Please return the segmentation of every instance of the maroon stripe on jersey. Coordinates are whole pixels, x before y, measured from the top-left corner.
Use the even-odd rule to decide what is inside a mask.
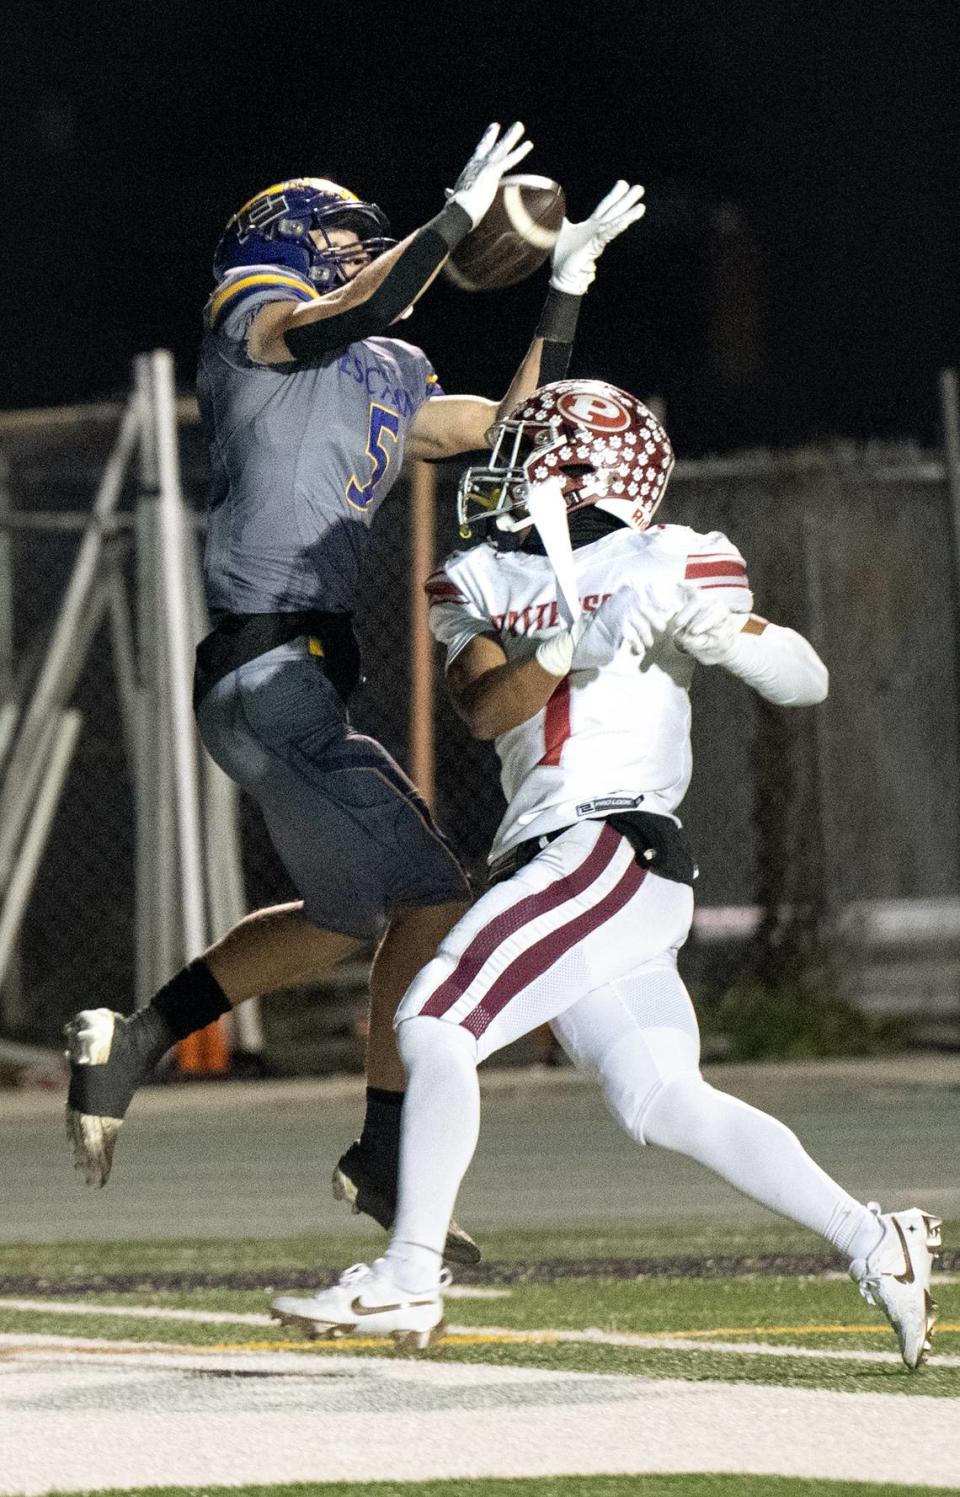
[[[477,1006],[461,1022],[478,1039],[504,1007],[524,989],[531,985],[580,941],[588,937],[622,908],[641,887],[647,872],[632,861],[618,883],[595,905],[527,949],[500,976]]]
[[[548,700],[546,705],[544,725],[544,734],[546,751],[537,766],[556,766],[560,764],[563,748],[571,733],[570,700],[570,679],[567,675],[561,681]]]
[[[450,601],[463,602],[467,601],[463,594],[454,582],[442,569],[434,572],[428,577],[423,585],[431,604]]]
[[[710,561],[693,559],[688,560],[685,572],[685,579],[693,579],[710,577],[729,576],[742,578],[746,577],[746,564],[732,557],[721,560]]]
[[[462,954],[456,966],[420,1011],[423,1016],[441,1017],[459,1000],[492,954],[503,941],[520,930],[523,926],[580,894],[605,871],[615,855],[621,839],[614,830],[605,824],[596,844],[584,861],[569,873],[543,890],[525,897],[496,917],[476,935]]]

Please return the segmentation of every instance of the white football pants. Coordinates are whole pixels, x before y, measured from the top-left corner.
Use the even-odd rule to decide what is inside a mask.
[[[640,869],[631,843],[604,821],[585,821],[570,828],[509,879],[490,888],[443,939],[436,956],[417,975],[397,1010],[396,1025],[421,1014],[461,1027],[474,1038],[476,1062],[563,1013],[574,1001],[668,953],[676,954],[688,935],[693,909],[692,891],[685,885],[667,881]]]
[[[398,1209],[386,1267],[400,1286],[413,1292],[434,1285],[459,1185],[475,1149],[479,1126],[478,1060],[547,1021],[576,1065],[596,1077],[611,1111],[632,1138],[694,1157],[753,1199],[821,1234],[850,1258],[869,1251],[878,1237],[877,1219],[813,1162],[794,1134],[779,1121],[709,1086],[699,1074],[699,1030],[692,1004],[676,968],[677,952],[690,927],[692,891],[641,870],[627,841],[604,824],[582,823],[558,839],[509,880],[489,890],[446,937],[435,958],[415,979],[397,1012],[398,1044],[409,1078],[403,1110]]]

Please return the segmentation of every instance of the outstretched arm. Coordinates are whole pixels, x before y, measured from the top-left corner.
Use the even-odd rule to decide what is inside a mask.
[[[549,290],[535,336],[504,397],[499,402],[468,396],[435,397],[420,408],[407,441],[410,456],[434,460],[491,445],[489,434],[493,426],[530,393],[542,385],[563,378],[568,368],[582,298],[595,277],[596,262],[606,246],[644,214],[643,188],[619,181],[588,218],[576,224],[565,220],[553,252]]]
[[[452,249],[476,226],[491,204],[502,176],[516,166],[532,148],[532,143],[523,139],[523,126],[518,121],[499,139],[499,125],[490,125],[454,186],[449,202],[434,219],[363,269],[347,284],[310,303],[278,302],[266,307],[252,323],[247,346],[252,359],[267,364],[306,362],[357,340],[383,333],[428,287]]]

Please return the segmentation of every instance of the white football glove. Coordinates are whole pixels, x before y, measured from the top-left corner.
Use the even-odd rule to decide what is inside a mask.
[[[552,674],[565,675],[571,670],[600,669],[611,663],[623,645],[628,645],[634,655],[644,657],[667,628],[670,610],[650,587],[639,593],[627,584],[615,592],[594,612],[581,615],[571,628],[550,637],[538,647],[537,658],[542,667]]]
[[[726,665],[732,660],[744,620],[743,615],[733,613],[723,602],[707,599],[699,589],[684,586],[681,590],[684,600],[679,610],[669,622],[669,632],[676,645],[703,665]]]
[[[523,140],[524,126],[517,121],[498,139],[500,128],[498,123],[489,124],[476,149],[448,194],[448,200],[459,204],[470,217],[475,228],[492,204],[502,177],[520,162],[533,147],[531,140]]]
[[[600,203],[589,218],[579,223],[572,223],[565,219],[552,253],[552,270],[550,285],[558,290],[579,296],[585,293],[594,279],[596,262],[606,246],[627,228],[642,217],[645,211],[643,186],[631,186],[621,179]]]

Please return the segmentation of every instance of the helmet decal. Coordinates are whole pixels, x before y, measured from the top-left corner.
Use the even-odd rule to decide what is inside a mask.
[[[558,398],[557,405],[559,411],[576,425],[601,433],[611,433],[625,430],[630,424],[630,412],[611,394],[581,391],[567,391]]]
[[[565,379],[544,386],[528,395],[493,430],[493,449],[488,466],[470,466],[461,479],[457,506],[462,535],[471,534],[473,525],[493,522],[499,530],[514,531],[531,524],[524,501],[530,485],[554,476],[560,480],[568,514],[593,504],[637,531],[648,527],[663,495],[675,459],[668,435],[651,411],[635,397],[602,381]]]

